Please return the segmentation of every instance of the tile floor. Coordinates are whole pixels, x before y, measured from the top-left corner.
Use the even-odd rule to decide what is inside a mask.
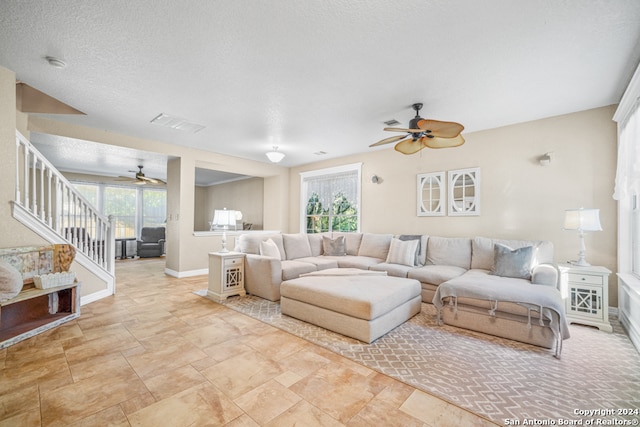
[[[196,295],[192,292],[207,287],[207,276],[179,279],[164,275],[164,259],[121,260],[116,263],[117,295],[83,306],[79,319],[0,351],[0,426],[218,426],[343,426],[494,426],[491,422],[308,342]]]

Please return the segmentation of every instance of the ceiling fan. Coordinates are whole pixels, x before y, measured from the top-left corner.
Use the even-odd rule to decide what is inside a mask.
[[[414,154],[425,148],[447,148],[456,147],[464,144],[465,140],[460,134],[465,127],[458,123],[433,120],[426,120],[420,117],[419,112],[423,105],[422,103],[416,103],[411,106],[416,112],[415,117],[409,121],[409,128],[386,127],[384,130],[394,132],[405,132],[405,135],[400,135],[387,138],[370,145],[370,147],[374,147],[399,141],[394,147],[396,151],[405,154]]]
[[[138,165],[139,171],[131,170],[128,172],[135,173],[135,177],[118,176],[117,181],[128,181],[133,183],[137,185],[154,184],[166,184],[166,182],[158,178],[146,177],[142,170],[144,165]]]

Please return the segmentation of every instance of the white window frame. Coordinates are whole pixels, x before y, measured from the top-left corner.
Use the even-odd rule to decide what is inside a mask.
[[[638,205],[640,194],[635,194],[633,189],[624,189],[622,197],[613,197],[618,199],[618,273],[633,275],[636,280],[640,279],[640,266],[638,261],[640,245],[633,233],[635,227],[640,227],[640,214]],[[625,92],[614,115],[613,120],[618,123],[618,162],[624,162],[623,167],[630,167],[634,155],[626,155],[621,152],[620,142],[622,130],[634,114],[633,120],[640,120],[640,67],[638,67]],[[640,140],[636,142],[636,153],[640,151]]]
[[[347,172],[357,171],[357,190],[356,194],[357,214],[357,228],[356,232],[360,232],[361,226],[361,211],[362,163],[354,163],[345,165],[334,167],[304,172],[300,172],[300,232],[306,234],[306,208],[308,200],[306,179],[310,178]]]

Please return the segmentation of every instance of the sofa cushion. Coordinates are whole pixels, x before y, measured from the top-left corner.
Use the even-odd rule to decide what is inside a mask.
[[[454,238],[430,236],[427,245],[427,253],[426,264],[440,266],[447,265],[459,267],[468,270],[471,266],[471,238]]]
[[[369,270],[374,271],[382,271],[386,272],[388,276],[390,276],[406,278],[408,273],[412,269],[417,267],[413,266],[410,266],[398,264],[381,263],[369,266]]]
[[[338,236],[333,238],[326,236],[322,236],[323,246],[323,253],[328,256],[342,256],[346,255],[346,240],[344,236]]]
[[[312,256],[311,246],[310,246],[308,238],[306,234],[298,233],[294,234],[283,234],[283,244],[285,251],[286,255],[286,259],[295,259],[304,257],[308,257]]]
[[[328,256],[327,258],[333,259],[337,261],[339,268],[356,268],[362,270],[368,270],[370,266],[384,262],[384,259],[360,256],[344,255],[346,256]]]
[[[345,237],[346,247],[346,251],[347,255],[358,255],[359,248],[361,244],[361,242],[363,235],[362,233],[354,233],[336,232],[331,233],[327,233],[330,237],[343,236]]]
[[[389,234],[383,234],[363,233],[362,239],[358,253],[358,256],[362,256],[383,259],[381,260],[386,260],[393,235]]]
[[[317,271],[317,267],[313,264],[296,260],[285,260],[281,262],[282,268],[282,281],[298,278],[302,274],[309,273],[315,271]]]
[[[417,255],[416,256],[419,243],[418,239],[403,241],[397,238],[393,238],[390,244],[388,254],[386,259],[386,263],[391,264],[398,264],[408,266],[415,266]]]
[[[295,260],[297,261],[304,262],[314,264],[318,271],[333,268],[339,268],[338,263],[336,259],[332,257],[317,256],[315,257],[309,257],[299,258]]]
[[[323,243],[322,234],[307,234],[307,236],[311,250],[311,256],[315,257],[319,256],[323,254]]]
[[[464,274],[467,270],[460,267],[448,265],[427,265],[422,267],[414,268],[408,271],[407,276],[409,278],[418,280],[423,283],[427,283],[435,285],[440,285],[440,284]]]
[[[516,249],[511,248],[500,244],[495,244],[494,249],[494,263],[491,274],[503,277],[507,277],[525,279],[529,280],[531,277],[531,265],[533,253],[533,246],[528,246]]]
[[[268,239],[265,241],[260,242],[260,255],[265,256],[271,258],[280,259],[281,255],[276,244],[272,239]]]

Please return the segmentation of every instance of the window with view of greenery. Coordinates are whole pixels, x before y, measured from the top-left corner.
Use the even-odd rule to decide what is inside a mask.
[[[301,175],[301,190],[303,204],[301,222],[304,233],[319,233],[332,231],[351,232],[359,232],[360,214],[360,164],[303,173]]]

